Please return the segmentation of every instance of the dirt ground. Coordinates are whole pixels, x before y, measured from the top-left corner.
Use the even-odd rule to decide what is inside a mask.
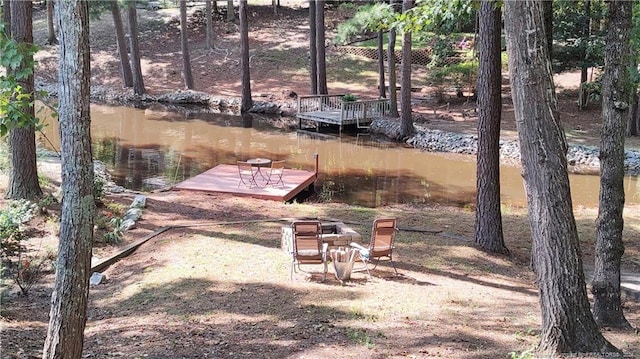
[[[84,356],[88,358],[479,358],[507,358],[533,348],[539,339],[540,313],[534,277],[529,267],[530,237],[525,208],[503,208],[505,242],[511,252],[508,257],[485,254],[473,245],[474,213],[468,209],[425,206],[354,207],[337,203],[281,203],[230,196],[171,191],[149,194],[141,222],[116,245],[95,244],[94,255],[99,260],[164,227],[172,227],[104,271],[106,282],[91,288]],[[331,275],[322,283],[318,268],[311,268],[311,274],[296,273],[290,281],[290,256],[280,249],[281,228],[295,218],[337,218],[350,224],[367,240],[374,217],[395,216],[401,228],[394,257],[401,275],[394,276],[392,267],[383,264],[369,279],[363,272],[354,273],[352,280],[342,284]],[[273,101],[289,101],[288,93],[306,94],[306,10],[286,7],[275,17],[270,8],[253,7],[252,12],[252,93]],[[0,347],[2,358],[40,358],[48,321],[48,311],[54,276],[48,269],[26,297],[21,294],[8,276],[2,287]],[[190,42],[197,90],[223,96],[239,96],[237,27],[217,21],[216,51],[203,50],[203,31],[194,20],[194,30],[201,29]],[[141,22],[146,87],[152,93],[181,89],[178,33],[175,21],[163,21],[158,12],[140,12],[152,20]],[[375,63],[329,51],[330,90],[375,96]],[[599,109],[579,112],[571,95],[575,74],[558,76],[558,87],[570,90],[559,95],[562,115],[570,142],[598,143]],[[415,112],[425,115],[430,127],[462,132],[475,132],[475,117],[462,115],[473,105],[451,97],[450,111],[432,101],[427,89],[415,95]],[[92,84],[119,87],[113,32],[92,23]],[[56,249],[59,213],[55,204],[33,222],[29,247],[35,255]],[[640,272],[640,207],[625,208],[625,270]],[[597,208],[576,208],[575,214],[586,267],[592,266]],[[639,333],[604,330],[604,335],[630,357],[640,357]],[[55,79],[55,47],[46,47],[40,55],[39,79]],[[109,195],[101,209],[129,206],[134,194]],[[634,327],[640,323],[639,303],[625,298],[624,311]],[[502,136],[516,136],[507,98]],[[332,26],[344,16],[339,11],[331,11],[326,22]],[[357,76],[339,69],[358,69]],[[49,181],[50,191],[55,191],[56,179]],[[45,39],[39,30],[36,41]]]

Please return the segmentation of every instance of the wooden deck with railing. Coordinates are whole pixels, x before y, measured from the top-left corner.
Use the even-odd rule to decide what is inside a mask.
[[[388,115],[390,106],[388,99],[370,100],[343,101],[343,95],[309,95],[309,96],[298,96],[298,108],[296,116],[299,120],[300,129],[302,126],[302,120],[308,120],[316,122],[316,128],[318,128],[320,123],[324,123],[334,125],[338,125],[341,132],[345,125],[355,125],[359,128],[368,128],[370,123],[376,118]]]

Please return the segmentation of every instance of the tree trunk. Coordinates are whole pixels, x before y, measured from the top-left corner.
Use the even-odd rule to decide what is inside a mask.
[[[384,61],[384,43],[383,34],[382,30],[379,30],[377,36],[377,50],[378,60],[379,82],[379,98],[386,98],[385,70]]]
[[[590,36],[590,24],[591,4],[590,0],[585,0],[584,5],[584,16],[583,20],[581,53],[582,62],[581,69],[581,73],[579,103],[579,108],[581,109],[585,107],[587,103],[587,95],[584,86],[588,80],[588,66],[587,51],[588,43]]]
[[[500,157],[499,150],[501,112],[502,108],[501,93],[501,14],[500,6],[495,0],[483,0],[480,5],[478,16],[479,20],[478,52],[479,64],[477,85],[478,103],[478,122],[477,126],[478,136],[477,169],[477,201],[475,235],[475,243],[481,246],[486,251],[497,253],[508,253],[503,237],[500,196]]]
[[[551,61],[553,54],[553,0],[542,0],[543,5],[544,27],[546,38],[546,43],[548,50],[548,55]]]
[[[58,44],[57,38],[55,33],[54,24],[54,1],[52,0],[46,0],[47,14],[48,35],[47,44],[51,45]]]
[[[42,192],[38,180],[36,159],[35,128],[31,126],[26,128],[14,128],[9,131],[8,140],[10,151],[11,167],[7,189],[6,197],[13,199],[24,199],[35,200],[42,196]],[[11,30],[12,38],[19,44],[33,44],[32,21],[32,1],[12,1],[10,6],[11,16]],[[32,74],[19,82],[22,87],[22,93],[33,97],[34,87],[34,79]],[[28,117],[35,118],[34,107],[32,103],[28,108],[24,109]],[[31,63],[32,59],[24,59],[16,72],[22,71],[27,63]]]
[[[403,32],[402,54],[401,65],[402,69],[401,90],[401,107],[400,136],[403,138],[407,138],[416,131],[413,125],[411,98],[411,74],[412,36],[411,32],[406,29]],[[414,0],[404,0],[403,5],[403,12],[409,11],[414,5]]]
[[[206,26],[206,43],[207,49],[212,50],[214,49],[213,29],[212,6],[212,0],[205,0],[205,16]]]
[[[388,60],[388,66],[389,88],[390,116],[394,118],[398,118],[399,116],[398,108],[397,104],[396,67],[395,46],[396,40],[396,31],[394,27],[389,30],[389,40],[387,52]]]
[[[248,22],[247,15],[247,0],[240,0],[239,5],[240,26],[241,46],[241,60],[242,82],[241,80],[242,87],[241,112],[249,111],[252,107],[252,101],[250,79],[249,50]]]
[[[602,87],[602,124],[600,148],[600,181],[599,212],[596,222],[597,232],[596,237],[594,278],[591,284],[594,298],[593,314],[596,322],[601,326],[631,329],[631,326],[624,316],[621,302],[620,279],[620,268],[624,247],[622,238],[623,222],[623,212],[625,199],[623,177],[624,179],[624,144],[630,97],[630,80],[628,70],[630,59],[630,37],[632,26],[632,2],[622,1],[613,1],[608,3],[608,26],[605,56],[605,70]]]
[[[127,9],[129,32],[129,36],[131,56],[131,65],[133,77],[133,83],[134,93],[137,95],[142,95],[146,92],[143,79],[138,38],[137,11],[135,2],[131,2],[127,5]]]
[[[4,29],[5,33],[8,37],[11,36],[11,11],[10,9],[11,5],[11,1],[9,0],[4,0],[2,1],[3,9],[2,13],[3,17],[3,22],[5,26]]]
[[[540,45],[545,43],[542,2],[534,0],[506,1],[504,19],[514,111],[521,149],[522,169],[525,186],[532,237],[532,255],[539,291],[542,320],[541,338],[537,350],[542,356],[553,356],[560,353],[607,353],[620,352],[601,335],[590,311],[569,185],[566,154],[567,144],[559,118],[548,48]]]
[[[310,74],[311,94],[318,94],[318,75],[317,66],[316,35],[316,7],[315,0],[309,0],[309,26],[310,30],[309,41],[309,52],[310,70]]]
[[[638,90],[637,85],[633,85],[631,93],[631,107],[629,113],[627,124],[627,136],[638,136],[640,124],[638,120],[640,103],[640,95],[638,94]]]
[[[82,356],[84,330],[86,325],[89,288],[90,264],[92,248],[95,201],[93,193],[93,180],[94,176],[90,132],[90,93],[89,89],[90,73],[90,65],[88,1],[64,0],[56,5],[60,45],[58,108],[58,116],[61,137],[62,171],[62,194],[64,199],[62,204],[55,288],[52,296],[49,325],[43,351],[43,358],[78,358]]]
[[[235,14],[234,9],[233,0],[228,0],[227,3],[227,22],[234,22],[235,20]]]
[[[129,88],[133,86],[133,77],[128,52],[123,24],[119,4],[117,0],[112,0],[111,9],[116,35],[116,39],[118,51],[120,58],[120,66],[124,87]]]
[[[180,0],[180,16],[181,38],[181,49],[183,57],[183,76],[186,89],[194,89],[194,82],[191,69],[190,59],[190,55],[188,47],[188,35],[187,30],[188,26],[187,21],[187,11],[186,0]]]
[[[326,65],[325,42],[325,21],[324,10],[325,0],[316,0],[316,45],[317,67],[317,73],[318,77],[317,82],[317,94],[328,94],[326,74]]]

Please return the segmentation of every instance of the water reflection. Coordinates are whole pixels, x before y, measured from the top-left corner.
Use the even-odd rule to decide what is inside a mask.
[[[321,199],[371,207],[390,204],[417,203],[435,203],[462,206],[475,202],[475,156],[427,153],[393,144],[376,141],[367,135],[321,138],[274,127],[271,122],[255,118],[221,114],[177,113],[164,110],[160,107],[143,109],[91,105],[94,156],[107,164],[115,182],[130,189],[145,190],[160,187],[187,179],[219,164],[227,164],[256,157],[286,160],[287,167],[312,170],[314,166],[313,154],[318,152],[320,177],[317,186],[317,194]],[[599,177],[589,175],[571,175],[573,205],[597,205]],[[501,171],[502,202],[521,206],[526,203],[519,168],[503,167]],[[627,202],[638,203],[640,197],[636,178],[626,178]],[[45,133],[55,149],[59,147],[58,129],[55,123],[45,128]]]

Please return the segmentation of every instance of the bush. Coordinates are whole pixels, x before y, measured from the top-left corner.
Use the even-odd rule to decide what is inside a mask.
[[[20,289],[23,295],[28,295],[29,290],[41,279],[45,272],[46,263],[53,263],[56,257],[52,252],[48,252],[44,255],[40,256],[19,255],[16,267],[16,273],[14,277],[16,283]]]
[[[21,249],[21,242],[24,238],[24,234],[22,228],[22,224],[28,221],[37,213],[38,205],[27,200],[19,200],[10,202],[8,207],[0,211],[0,258],[6,258],[17,255]]]

